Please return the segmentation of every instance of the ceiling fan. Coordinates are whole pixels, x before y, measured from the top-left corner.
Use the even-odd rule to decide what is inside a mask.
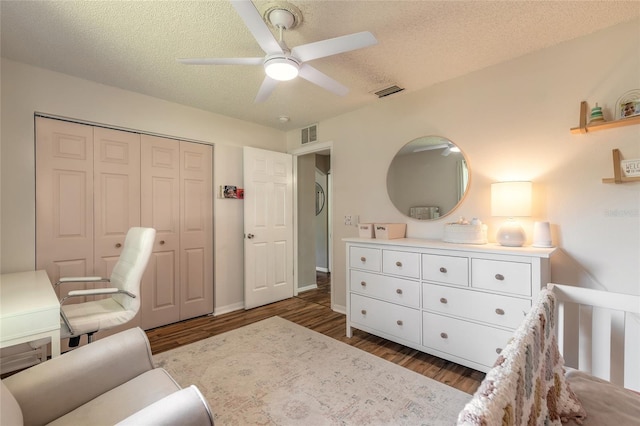
[[[377,40],[372,33],[366,31],[302,45],[289,49],[283,39],[283,32],[296,26],[301,20],[301,13],[296,7],[288,3],[277,4],[266,11],[264,16],[279,32],[279,41],[272,34],[260,13],[250,0],[231,0],[232,5],[267,56],[262,57],[244,58],[177,58],[178,62],[189,65],[263,65],[266,75],[255,99],[256,103],[265,101],[275,88],[278,82],[290,80],[299,76],[331,92],[341,96],[346,95],[350,89],[308,64],[308,61],[354,50],[377,44]]]

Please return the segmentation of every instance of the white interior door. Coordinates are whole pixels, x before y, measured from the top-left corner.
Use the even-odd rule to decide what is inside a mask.
[[[120,256],[128,230],[132,227],[140,226],[140,134],[104,128],[94,127],[94,175],[93,179],[94,193],[94,274],[98,276],[109,277]],[[104,287],[107,285],[95,285],[95,287]]]
[[[46,269],[51,282],[55,282],[62,276],[94,276],[94,229],[93,158],[94,152],[93,127],[84,125],[40,117],[36,117],[36,269]],[[66,285],[65,290],[86,289],[84,283]]]
[[[292,155],[253,148],[244,147],[244,218],[245,310],[293,297],[293,168]]]
[[[213,249],[212,226],[213,220],[212,199],[212,171],[213,151],[212,146],[203,144],[181,141],[180,146],[180,286],[181,295],[180,300],[180,320],[188,319],[213,312],[214,303],[213,298]]]
[[[141,154],[141,225],[156,229],[154,248],[142,280],[141,299],[141,325],[145,330],[181,320],[180,319],[180,141],[148,135],[142,135]]]

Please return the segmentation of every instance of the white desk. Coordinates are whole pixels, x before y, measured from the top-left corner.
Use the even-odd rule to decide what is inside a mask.
[[[51,356],[55,357],[60,355],[60,304],[45,270],[0,274],[0,348],[11,346],[44,338],[51,338]]]

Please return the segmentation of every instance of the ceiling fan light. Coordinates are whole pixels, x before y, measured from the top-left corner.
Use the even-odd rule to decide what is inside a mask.
[[[265,73],[271,78],[278,81],[286,81],[291,80],[297,77],[299,70],[299,64],[291,58],[283,57],[272,58],[265,61]]]

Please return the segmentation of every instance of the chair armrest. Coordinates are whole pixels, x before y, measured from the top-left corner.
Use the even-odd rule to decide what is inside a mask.
[[[141,426],[146,425],[153,426],[164,425],[171,426],[175,425],[188,426],[211,426],[214,424],[213,417],[207,402],[196,386],[192,385],[190,387],[177,391],[150,405],[130,416],[117,424],[119,426]]]
[[[140,328],[133,328],[89,344],[18,373],[3,380],[21,407],[26,424],[46,424],[110,390],[153,368],[152,355],[146,335]]]
[[[84,283],[106,282],[110,282],[109,278],[94,276],[92,277],[68,277],[60,278],[55,284],[56,287],[62,284],[71,283],[79,283],[86,282]]]
[[[115,287],[108,287],[106,288],[102,288],[79,290],[74,290],[70,291],[67,295],[60,300],[60,304],[63,304],[67,299],[75,297],[80,297],[101,295],[124,294],[135,299],[136,295],[124,290],[121,290]]]
[[[77,296],[88,296],[93,295],[110,294],[119,292],[117,287],[107,287],[105,288],[88,289],[80,290],[75,290],[69,291],[68,296],[72,297]]]

